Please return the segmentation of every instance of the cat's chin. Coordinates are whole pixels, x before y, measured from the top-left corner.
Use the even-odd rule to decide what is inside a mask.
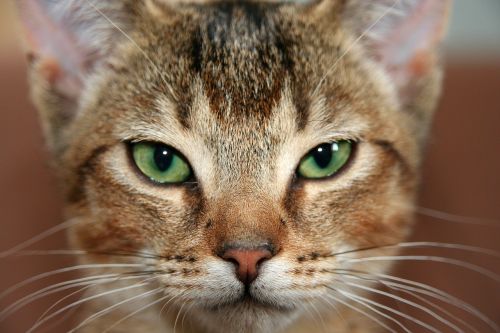
[[[221,304],[216,306],[204,307],[198,309],[201,321],[201,326],[211,332],[239,332],[243,333],[264,332],[279,332],[291,324],[300,315],[295,307],[283,305],[273,305],[259,300],[246,294],[245,296],[234,302]]]

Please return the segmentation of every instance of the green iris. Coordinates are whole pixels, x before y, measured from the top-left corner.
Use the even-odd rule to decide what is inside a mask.
[[[349,141],[344,140],[320,145],[311,150],[301,161],[297,172],[300,177],[310,179],[318,179],[330,177],[340,170],[349,160],[353,150],[353,144]]]
[[[132,145],[132,155],[135,162],[140,171],[146,176],[153,181],[162,184],[170,184],[186,182],[191,176],[191,169],[189,165],[181,155],[171,147],[162,144],[154,143],[139,142]]]

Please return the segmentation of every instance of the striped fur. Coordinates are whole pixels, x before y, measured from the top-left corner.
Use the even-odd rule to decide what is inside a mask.
[[[54,7],[47,1],[21,0],[25,20],[42,26],[47,19],[71,35],[60,36],[67,44],[48,49],[41,47],[48,34],[32,32],[34,59],[31,72],[33,92],[54,158],[55,172],[60,176],[67,199],[67,216],[81,220],[69,233],[73,248],[105,252],[148,252],[163,257],[152,264],[168,273],[158,276],[157,284],[164,287],[164,295],[178,296],[161,322],[152,319],[162,306],[161,302],[115,327],[113,332],[171,332],[186,303],[190,312],[176,331],[251,332],[319,332],[322,328],[308,316],[313,307],[324,315],[328,332],[376,332],[372,325],[359,319],[353,311],[337,302],[347,321],[341,321],[324,301],[329,291],[321,286],[336,286],[329,270],[346,267],[342,261],[330,254],[357,248],[399,242],[410,233],[413,207],[426,132],[439,94],[440,76],[438,48],[443,32],[439,27],[420,34],[419,21],[427,24],[430,13],[434,26],[442,27],[446,13],[444,4],[433,6],[436,1],[407,1],[412,5],[391,7],[390,1],[332,0],[300,4],[272,2],[214,2],[178,3],[156,0],[112,0],[91,6],[91,0],[81,0]],[[194,170],[196,182],[179,186],[157,186],[140,177],[131,162],[126,142],[142,140],[161,142],[172,146],[184,154]],[[294,178],[298,162],[309,150],[322,143],[345,139],[358,142],[355,155],[347,168],[335,178],[321,181],[307,181]],[[272,242],[276,256],[262,265],[261,273],[250,290],[259,302],[238,301],[243,293],[230,264],[216,256],[222,244],[230,242],[249,244]],[[398,47],[385,37],[395,30],[419,35],[394,38],[425,38],[408,46],[396,62],[388,52]],[[82,332],[101,332],[131,311],[119,309],[88,323]],[[130,295],[114,298],[91,301],[82,312],[82,319]],[[88,255],[81,262],[116,262],[117,257]],[[373,264],[371,272],[384,272],[387,265]],[[79,56],[61,61],[67,48]],[[73,63],[84,64],[84,69],[75,74]],[[71,89],[66,89],[68,80],[78,83]]]

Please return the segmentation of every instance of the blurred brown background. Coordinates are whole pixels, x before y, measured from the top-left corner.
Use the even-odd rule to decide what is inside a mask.
[[[470,223],[475,221],[452,222],[422,215],[418,215],[418,224],[412,239],[422,241],[436,241],[475,245],[500,251],[500,51],[500,27],[495,20],[486,21],[487,17],[500,18],[500,2],[496,0],[468,1],[458,1],[454,15],[455,19],[448,47],[449,58],[442,102],[437,114],[425,164],[420,206],[464,216],[481,218],[480,224]],[[0,9],[0,252],[6,250],[62,221],[60,213],[61,202],[53,176],[47,164],[48,156],[45,150],[36,114],[29,100],[24,59],[18,41],[8,17],[1,17],[6,14],[5,1],[1,0]],[[475,273],[441,264],[412,263],[398,266],[395,273],[401,276],[431,284],[471,303],[500,324],[500,285]],[[36,274],[68,265],[69,260],[59,257],[44,256],[38,257],[0,259],[0,293],[8,287]],[[11,333],[23,332],[50,305],[65,294],[42,300],[0,323],[0,332]],[[450,255],[485,267],[500,274],[500,261],[483,255],[471,255],[455,251],[419,251],[418,254]],[[65,249],[63,232],[35,245],[36,249]],[[0,302],[0,310],[26,293],[48,285],[49,279],[40,284],[27,287]],[[453,312],[471,323],[477,322],[460,312]],[[398,305],[399,308],[415,315],[408,306]],[[47,332],[64,332],[63,325]],[[484,325],[477,328],[481,332],[491,332]],[[480,11],[471,4],[487,6]],[[413,332],[425,332],[424,328],[415,328]],[[444,332],[453,331],[437,326]]]

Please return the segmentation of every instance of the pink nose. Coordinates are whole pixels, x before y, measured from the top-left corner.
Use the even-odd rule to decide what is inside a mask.
[[[259,265],[264,261],[269,259],[272,257],[272,253],[269,250],[261,248],[255,249],[250,249],[230,248],[225,251],[221,256],[225,260],[231,262],[236,265],[236,273],[239,280],[245,284],[249,284],[257,278]]]

